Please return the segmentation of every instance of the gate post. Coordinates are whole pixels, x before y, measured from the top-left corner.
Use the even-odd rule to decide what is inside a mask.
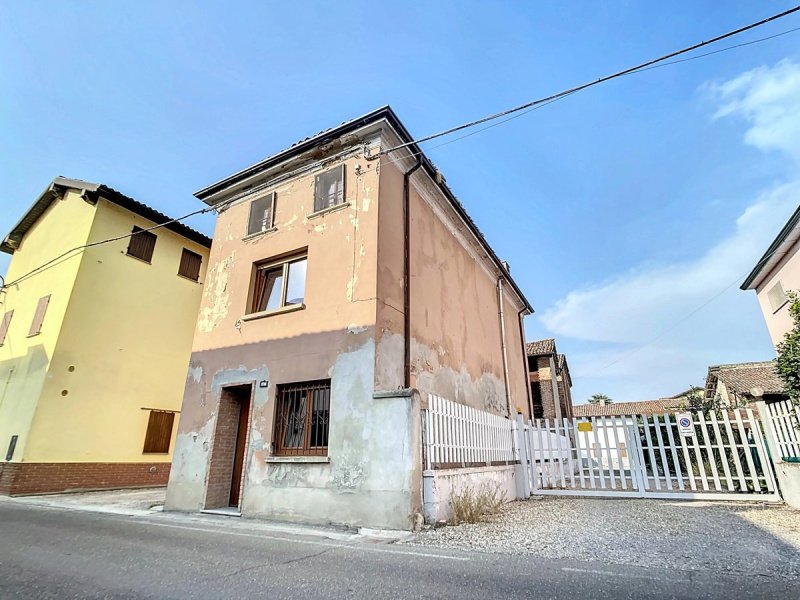
[[[768,453],[768,459],[775,475],[778,486],[778,490],[786,504],[794,508],[800,508],[800,465],[786,462],[782,459],[778,436],[766,404],[763,400],[757,400],[756,405],[764,433],[767,439]],[[790,406],[790,410],[794,408]]]
[[[515,458],[518,460],[515,464],[515,478],[517,499],[529,499],[531,492],[529,473],[530,471],[529,465],[532,458],[529,454],[525,438],[525,424],[522,414],[517,414],[516,419],[512,424],[513,443],[515,444]]]

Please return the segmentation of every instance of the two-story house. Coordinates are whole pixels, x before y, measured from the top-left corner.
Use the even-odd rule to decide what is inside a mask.
[[[572,383],[566,356],[557,352],[555,339],[550,338],[527,343],[526,348],[532,403],[532,419],[554,419],[560,422],[565,418],[573,418]]]
[[[200,309],[166,503],[166,510],[213,510],[291,520],[407,529],[421,510],[421,473],[420,408],[429,392],[500,415],[530,414],[522,318],[533,309],[437,170],[415,144],[381,156],[381,151],[413,139],[391,109],[385,107],[312,137],[197,192],[196,197],[219,210],[207,281]]]
[[[3,240],[0,249],[13,255],[0,294],[0,494],[18,494],[163,485],[167,482],[175,433],[211,239],[106,186],[58,177],[53,181]]]
[[[741,285],[741,290],[755,290],[774,346],[780,343],[793,324],[788,308],[787,291],[800,291],[800,208],[799,206]]]

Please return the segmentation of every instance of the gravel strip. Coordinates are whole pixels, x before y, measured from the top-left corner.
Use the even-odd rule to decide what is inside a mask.
[[[546,498],[509,503],[487,523],[444,527],[419,533],[409,543],[427,546],[495,553],[530,555],[550,559],[564,559],[690,570],[712,570],[732,573],[800,578],[800,511],[781,506],[771,506],[753,503],[665,501],[640,499]]]

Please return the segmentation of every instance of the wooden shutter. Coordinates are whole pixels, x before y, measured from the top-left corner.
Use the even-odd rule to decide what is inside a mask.
[[[51,296],[47,295],[39,299],[34,317],[29,331],[28,336],[40,334],[42,325]]]
[[[134,225],[127,252],[128,255],[136,257],[149,263],[152,259],[157,236],[151,232],[147,231]]]
[[[148,425],[145,438],[143,453],[168,453],[170,445],[174,420],[174,413],[161,411],[151,411],[149,417]]]
[[[344,164],[316,176],[315,181],[315,197],[314,210],[315,212],[326,209],[344,202]]]
[[[199,277],[202,258],[200,255],[184,248],[182,254],[178,274],[194,281],[198,281]]]
[[[10,324],[14,311],[10,310],[5,313],[2,321],[0,324],[0,346],[3,345],[10,326]]]
[[[264,231],[272,227],[272,208],[275,193],[273,193],[266,196],[253,200],[250,205],[250,210],[247,233],[250,235]]]

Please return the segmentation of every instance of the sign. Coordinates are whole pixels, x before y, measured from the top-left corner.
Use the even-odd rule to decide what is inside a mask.
[[[591,422],[578,422],[577,427],[579,432],[590,432],[593,430]]]
[[[684,437],[692,437],[695,435],[695,431],[693,419],[691,413],[678,413],[676,417],[680,434]]]

